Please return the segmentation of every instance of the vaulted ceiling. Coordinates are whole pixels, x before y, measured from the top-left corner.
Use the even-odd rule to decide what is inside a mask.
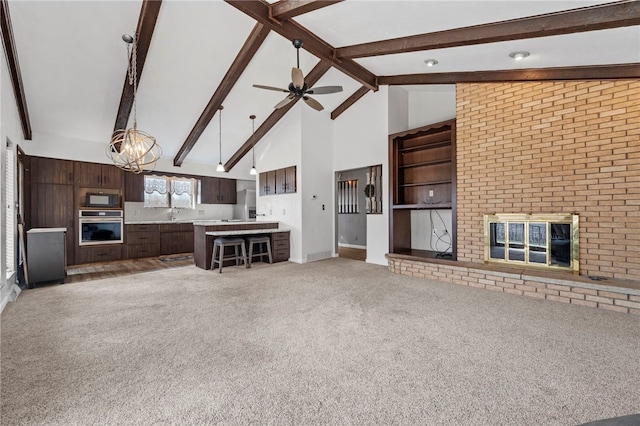
[[[188,162],[218,164],[219,108],[222,104],[222,161],[228,167],[251,168],[247,152],[293,108],[309,108],[302,103],[275,110],[273,106],[287,94],[253,88],[255,84],[286,88],[291,80],[291,68],[296,65],[296,52],[290,40],[303,39],[299,63],[309,86],[342,85],[344,92],[313,96],[326,108],[319,112],[339,121],[344,111],[381,85],[397,85],[409,90],[421,90],[427,85],[474,81],[488,81],[629,78],[640,78],[640,1],[449,1],[283,0],[273,3],[260,0],[194,1],[161,1],[2,1],[3,39],[6,51],[12,50],[17,58],[14,85],[18,85],[27,126],[35,142],[45,144],[51,136],[107,145],[113,130],[131,122],[133,91],[126,81],[127,53],[121,34],[139,34],[137,111],[138,127],[156,137],[166,157],[176,165]],[[530,56],[517,62],[508,54],[515,51],[530,51]],[[256,114],[256,133],[252,137],[251,114]],[[438,65],[427,67],[425,59],[437,59]]]

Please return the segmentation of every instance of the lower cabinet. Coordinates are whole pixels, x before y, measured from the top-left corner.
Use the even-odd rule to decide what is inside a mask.
[[[122,244],[114,244],[112,245],[105,245],[86,247],[78,247],[76,254],[76,264],[90,263],[104,261],[122,260]]]
[[[194,251],[194,238],[193,225],[190,223],[172,223],[170,224],[130,224],[125,226],[126,240],[126,258],[157,257],[155,256],[185,253],[190,253]]]
[[[159,226],[156,224],[134,224],[125,226],[126,244],[126,258],[154,257],[160,255],[160,247]]]
[[[194,234],[193,225],[189,223],[190,224],[162,224],[159,226],[160,232],[160,254],[164,255],[186,253],[192,253],[194,250]]]
[[[276,232],[271,235],[271,245],[273,262],[278,262],[287,261],[290,256],[290,231],[284,231],[282,232]]]

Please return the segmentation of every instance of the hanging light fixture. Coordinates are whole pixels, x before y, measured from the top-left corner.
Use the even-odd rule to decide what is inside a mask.
[[[225,172],[225,170],[224,166],[221,161],[221,147],[222,139],[221,118],[221,114],[224,107],[221,105],[219,108],[219,159],[219,163],[216,169],[216,171],[221,172]]]
[[[252,163],[252,167],[249,174],[252,175],[257,175],[257,171],[255,165],[255,140],[253,140],[252,145],[252,159],[253,157]],[[255,133],[254,121],[256,117],[255,115],[251,115],[250,118],[252,121],[252,138]]]
[[[146,170],[153,170],[157,161],[162,156],[162,151],[155,138],[149,134],[137,129],[137,108],[136,104],[137,86],[137,42],[134,37],[128,34],[124,34],[122,38],[127,45],[127,52],[128,64],[127,73],[129,84],[133,86],[133,127],[128,129],[121,129],[115,131],[107,148],[107,155],[113,162],[118,167],[126,171],[130,171],[134,173],[140,173]]]

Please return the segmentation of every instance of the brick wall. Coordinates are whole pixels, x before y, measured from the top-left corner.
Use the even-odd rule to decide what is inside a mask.
[[[457,89],[457,246],[458,260],[483,263],[483,213],[578,213],[580,218],[580,275],[594,275],[622,279],[640,280],[640,81],[584,81],[580,82],[530,82],[490,84],[458,84]]]

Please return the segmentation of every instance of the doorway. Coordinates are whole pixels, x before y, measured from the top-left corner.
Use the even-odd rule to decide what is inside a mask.
[[[366,261],[367,233],[367,209],[365,191],[368,180],[369,167],[340,171],[335,174],[336,214],[336,253],[340,257],[362,261]]]

